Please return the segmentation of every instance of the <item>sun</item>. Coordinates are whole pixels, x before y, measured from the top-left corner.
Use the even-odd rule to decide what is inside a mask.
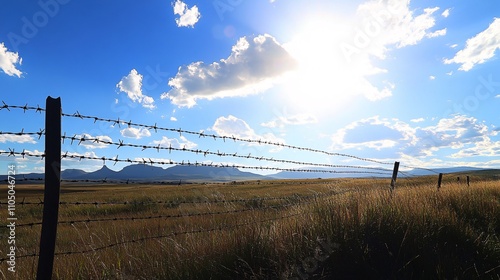
[[[341,108],[343,104],[357,94],[352,88],[359,88],[360,83],[364,82],[363,76],[368,70],[364,64],[346,58],[340,47],[343,43],[349,40],[351,35],[351,26],[347,19],[326,16],[317,16],[307,21],[290,42],[283,45],[287,50],[298,62],[298,68],[289,74],[283,90],[284,98],[289,106],[299,107],[305,110],[311,110],[315,112]]]

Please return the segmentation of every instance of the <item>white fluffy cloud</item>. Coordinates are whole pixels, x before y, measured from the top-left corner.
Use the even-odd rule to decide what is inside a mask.
[[[450,15],[450,9],[446,9],[441,15],[446,18]]]
[[[148,129],[144,128],[140,129],[132,127],[128,127],[130,128],[127,128],[120,130],[120,132],[123,137],[131,138],[140,139],[144,137],[148,137],[151,136],[151,132]]]
[[[408,142],[414,142],[414,130],[406,123],[396,120],[382,119],[377,116],[361,120],[352,123],[343,128],[338,130],[332,137],[333,142],[332,149],[362,149],[366,148],[378,150],[389,148],[393,148],[403,141]]]
[[[162,94],[161,99],[170,99],[172,103],[181,107],[191,107],[196,104],[196,100],[201,99],[211,100],[215,98],[242,96],[260,92],[272,85],[273,79],[290,70],[295,66],[295,62],[283,47],[271,36],[266,34],[252,37],[241,37],[233,48],[229,57],[207,65],[201,61],[192,63],[187,66],[180,67],[175,77],[170,79],[168,85],[173,88],[168,92]]]
[[[151,143],[155,145],[160,145],[160,147],[164,147],[166,148],[170,147],[175,148],[182,148],[191,149],[196,148],[197,144],[188,140],[188,139],[183,136],[180,136],[180,140],[175,138],[169,138],[165,136],[163,136],[161,140],[156,140]]]
[[[200,11],[199,13],[198,8],[196,5],[190,8],[183,2],[181,0],[177,0],[173,5],[174,14],[179,16],[180,17],[176,19],[177,26],[180,27],[194,27],[194,26],[199,20],[201,16]]]
[[[397,119],[385,119],[377,116],[354,122],[336,132],[332,137],[332,150],[339,150],[355,149],[366,151],[372,149],[380,151],[386,150],[390,157],[423,158],[435,156],[437,152],[447,150],[448,157],[455,158],[462,158],[474,156],[496,156],[500,150],[500,142],[493,139],[499,132],[488,128],[489,127],[475,118],[462,115],[457,115],[450,118],[442,118],[434,125],[424,127],[414,126]]]
[[[437,31],[430,31],[436,25],[434,13],[439,10],[439,7],[425,8],[421,14],[416,14],[410,8],[410,1],[392,0],[386,0],[384,1],[370,1],[363,4],[358,7],[358,14],[361,18],[364,32],[367,37],[369,42],[367,48],[370,54],[374,55],[380,58],[384,58],[389,47],[394,45],[398,48],[416,44],[426,37],[433,37],[445,35],[446,31],[441,30]]]
[[[429,33],[426,34],[426,37],[431,38],[438,37],[446,35],[447,31],[447,29],[445,28],[443,29],[442,29]]]
[[[452,63],[461,64],[459,70],[468,71],[472,69],[475,65],[483,63],[494,57],[496,50],[500,48],[500,18],[495,18],[488,28],[467,40],[465,48],[457,52],[453,58],[444,60],[444,64],[450,64]]]
[[[286,125],[302,125],[306,124],[317,123],[318,121],[316,117],[311,115],[303,114],[296,114],[298,115],[282,116],[278,117],[268,122],[264,123],[261,124],[261,126],[272,128],[279,127],[283,127]]]
[[[85,133],[78,135],[74,135],[77,140],[73,140],[76,142],[81,143],[79,144],[87,149],[100,149],[105,148],[109,146],[109,144],[102,143],[98,142],[94,142],[93,139],[99,139],[97,140],[108,142],[112,142],[112,138],[108,136],[103,135],[99,136],[93,136],[89,134]],[[80,141],[80,139],[87,139],[84,141]]]
[[[20,77],[22,73],[21,71],[16,68],[17,66],[22,64],[22,58],[20,58],[18,53],[15,53],[10,51],[5,47],[4,42],[0,43],[0,69],[6,74],[10,76],[15,76]]]
[[[140,103],[144,107],[150,109],[154,109],[155,107],[153,98],[142,93],[142,82],[143,76],[138,73],[136,69],[132,69],[128,75],[123,77],[120,82],[116,85],[118,89],[122,92],[126,93],[129,98],[134,102]]]
[[[247,139],[267,141],[278,143],[285,143],[285,141],[271,133],[260,134],[256,133],[254,129],[249,126],[247,122],[234,116],[230,115],[226,117],[222,116],[217,119],[211,129],[211,130],[215,131],[217,135],[230,137],[234,137],[243,139]]]
[[[414,123],[419,123],[425,121],[425,119],[423,118],[418,118],[414,119],[409,120]]]
[[[33,144],[37,143],[33,138],[32,136],[28,135],[0,135],[0,143],[12,142],[15,143],[28,143]]]

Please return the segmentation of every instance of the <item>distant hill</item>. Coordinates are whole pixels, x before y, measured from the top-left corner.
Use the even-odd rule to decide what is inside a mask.
[[[387,171],[387,175],[383,174],[368,173],[369,172],[385,172],[376,170],[353,168],[337,168],[333,169],[329,168],[314,167],[313,170],[322,170],[319,172],[297,172],[283,171],[269,176],[276,179],[307,179],[322,178],[326,179],[333,178],[354,178],[377,177],[389,177],[393,174]],[[331,171],[336,171],[340,173],[328,172]],[[364,171],[368,172],[366,173],[358,173]],[[305,171],[310,168],[304,168]]]
[[[248,172],[243,172],[235,168],[223,167],[195,166],[174,166],[166,169],[159,167],[142,164],[135,164],[124,167],[121,171],[116,171],[109,169],[105,164],[101,169],[91,172],[87,172],[77,169],[68,169],[61,172],[61,176],[63,180],[100,180],[104,179],[113,180],[155,181],[176,181],[180,180],[185,181],[232,181],[251,180],[272,179],[264,176]],[[44,179],[44,173],[29,173],[15,176],[18,178],[24,178],[33,180]],[[7,180],[7,175],[0,175],[0,180]]]
[[[391,172],[386,175],[382,174],[360,173],[356,172],[365,171],[369,172],[372,171],[377,172],[377,170],[372,170],[353,168],[337,168],[334,170],[343,172],[345,173],[337,173],[315,172],[291,172],[283,171],[269,176],[277,179],[301,179],[324,178],[343,178],[347,177],[352,178],[381,177],[390,177],[392,176]],[[429,169],[434,171],[432,171],[421,169],[416,169],[405,171],[406,174],[415,176],[434,175],[438,173],[445,173],[443,174],[466,172],[477,172],[484,171],[495,172],[491,169],[486,169],[471,167],[453,167],[451,168],[443,168]],[[313,168],[319,170],[333,170],[328,168]],[[393,167],[389,167],[385,169],[389,169]],[[354,173],[347,173],[352,172]]]
[[[421,169],[414,169],[410,171],[405,171],[409,174],[417,176],[426,175],[433,175],[437,173],[441,173],[445,174],[449,173],[470,172],[474,172],[486,170],[492,170],[490,169],[479,168],[473,167],[467,167],[463,166],[461,167],[442,168],[430,169],[434,171],[434,172],[429,171]]]
[[[228,167],[190,166],[176,166],[165,168],[143,164],[134,164],[125,167],[119,171],[110,170],[105,164],[101,169],[91,172],[87,172],[77,169],[67,169],[61,172],[62,179],[69,180],[101,180],[106,179],[110,180],[155,181],[207,181],[205,182],[216,181],[221,182],[251,180],[280,179],[302,179],[325,178],[360,178],[383,177],[390,177],[392,173],[383,174],[361,173],[355,173],[360,171],[375,172],[378,170],[367,170],[356,168],[337,168],[336,171],[340,171],[343,173],[315,172],[290,172],[284,171],[272,175],[264,176],[248,172],[244,172],[237,169]],[[491,174],[491,176],[500,177],[500,170],[475,168],[473,167],[456,167],[452,168],[441,168],[433,169],[434,172],[420,169],[416,169],[404,172],[410,175],[416,176],[427,175],[434,175],[437,173],[462,173],[466,172]],[[39,180],[44,178],[44,173],[29,173],[15,176],[18,178],[24,178],[32,180]],[[7,175],[0,175],[0,181],[6,181]],[[326,168],[313,168],[316,170],[333,170]]]

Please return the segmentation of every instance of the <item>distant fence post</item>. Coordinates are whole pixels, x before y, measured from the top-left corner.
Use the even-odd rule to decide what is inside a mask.
[[[61,162],[61,98],[54,99],[49,96],[46,101],[45,138],[45,177],[44,202],[39,255],[37,273],[37,279],[40,280],[52,279],[54,255],[57,232],[60,186]]]
[[[443,174],[443,173],[439,173],[438,182],[438,187],[437,185],[438,192],[441,187]]]
[[[393,191],[395,187],[398,171],[400,162],[395,161],[397,162],[394,163],[394,167],[391,181],[391,191]]]
[[[468,188],[470,185],[470,177],[468,174],[466,177],[466,181]]]

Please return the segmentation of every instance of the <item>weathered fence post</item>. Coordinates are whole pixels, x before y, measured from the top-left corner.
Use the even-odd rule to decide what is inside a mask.
[[[466,181],[468,188],[470,185],[470,177],[468,174],[466,177]]]
[[[437,185],[438,192],[441,187],[443,174],[443,173],[439,173],[438,182],[438,187]]]
[[[395,161],[397,162],[394,163],[394,167],[391,181],[391,191],[393,191],[395,187],[398,171],[400,162]]]
[[[44,201],[39,257],[38,261],[37,276],[37,280],[50,280],[52,277],[56,238],[57,234],[58,212],[59,206],[60,184],[61,162],[61,98],[54,99],[49,96],[46,101],[45,138],[45,178]]]

